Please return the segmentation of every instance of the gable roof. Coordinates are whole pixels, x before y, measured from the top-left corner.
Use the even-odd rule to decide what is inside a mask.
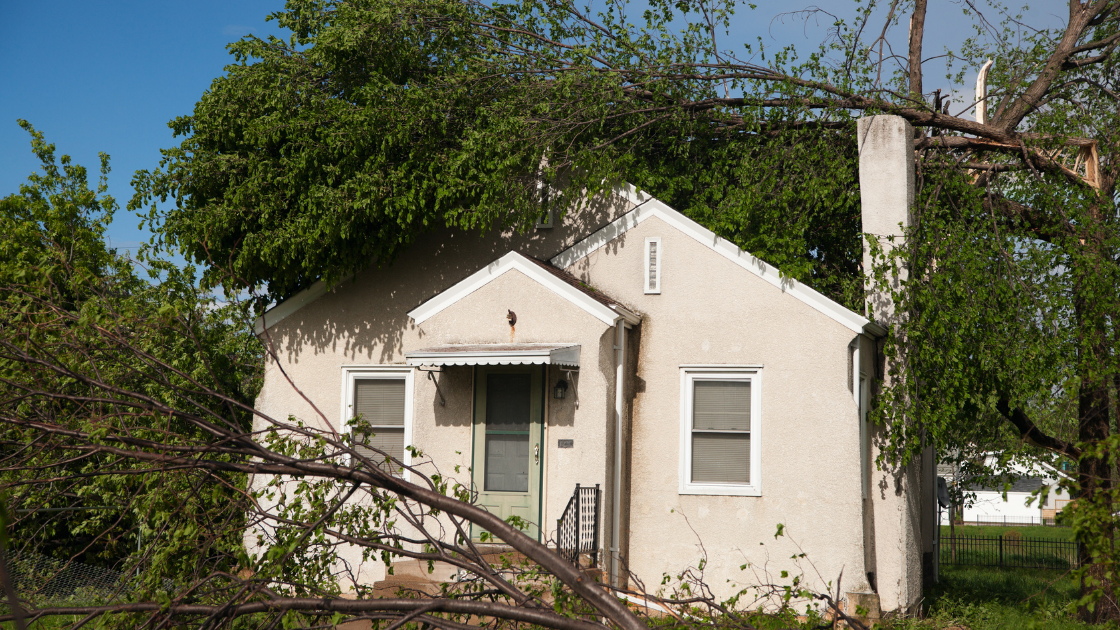
[[[514,251],[506,254],[475,273],[433,297],[408,313],[418,325],[456,303],[460,300],[512,270],[517,270],[608,325],[613,325],[620,319],[631,325],[640,323],[641,317],[621,304],[582,282],[570,273]]]
[[[514,252],[509,253],[422,304],[408,313],[418,324],[511,269],[516,268],[606,323],[612,324],[621,316],[630,326],[639,323],[642,317],[585,283],[565,270],[650,217],[655,216],[762,279],[856,333],[865,333],[881,338],[888,332],[883,326],[870,320],[791,278],[782,278],[777,268],[746,252],[648,194],[626,183],[613,191],[637,206],[619,218],[576,243],[551,259],[551,264]],[[266,327],[270,327],[326,293],[329,285],[320,281],[270,309],[255,321],[255,332],[260,335]]]
[[[1007,489],[1007,492],[1019,492],[1026,493],[1033,492],[1046,485],[1046,480],[1038,477],[1022,477],[1014,480]],[[996,481],[989,481],[985,482],[975,482],[966,484],[965,490],[970,491],[1004,492],[1004,485]]]
[[[586,294],[593,299],[612,309],[619,308],[626,308],[619,302],[596,289],[574,275],[547,262],[531,257],[526,257],[528,261],[536,264],[549,273],[580,291]]]
[[[886,336],[887,330],[881,325],[876,323],[823,295],[806,285],[791,278],[782,278],[777,268],[746,252],[648,194],[629,184],[616,187],[615,192],[637,206],[627,213],[551,259],[553,265],[566,269],[649,218],[656,217],[789,295],[806,304],[856,333],[865,333],[878,337]]]

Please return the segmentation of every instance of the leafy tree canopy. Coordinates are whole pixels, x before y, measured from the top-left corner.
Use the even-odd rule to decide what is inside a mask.
[[[162,228],[163,238],[201,263],[230,265],[243,287],[266,287],[272,298],[284,298],[320,278],[335,280],[377,261],[385,264],[420,235],[439,225],[482,230],[502,224],[525,224],[542,213],[538,181],[566,175],[566,190],[600,190],[604,181],[632,181],[794,275],[849,303],[855,299],[851,282],[860,253],[854,142],[847,132],[821,135],[819,122],[802,122],[806,112],[763,108],[753,104],[734,107],[734,124],[719,124],[675,103],[724,91],[706,78],[660,77],[642,82],[649,93],[635,96],[633,79],[607,68],[641,69],[646,64],[694,63],[705,35],[691,30],[678,45],[664,39],[673,11],[651,12],[644,32],[628,26],[619,11],[604,15],[606,28],[621,29],[621,38],[605,36],[562,4],[486,5],[454,2],[292,2],[271,17],[294,32],[290,41],[249,37],[229,46],[238,61],[204,93],[193,113],[170,123],[183,142],[166,152],[162,170],[139,174],[134,205],[152,204],[151,221]],[[572,200],[561,194],[549,202],[565,208]],[[162,211],[154,202],[171,197],[175,203]]]
[[[250,429],[248,413],[231,410],[256,398],[261,352],[248,328],[245,309],[236,304],[223,305],[198,288],[194,273],[142,251],[134,260],[107,246],[104,233],[117,207],[113,198],[105,194],[110,159],[102,153],[99,186],[90,189],[87,171],[63,155],[26,121],[19,122],[31,135],[32,148],[41,163],[41,172],[32,174],[19,191],[0,200],[0,322],[0,450],[8,462],[0,473],[0,481],[16,514],[11,533],[14,548],[102,565],[144,564],[149,584],[159,585],[164,578],[182,579],[217,566],[233,567],[241,538],[228,527],[244,519],[243,478],[184,471],[148,476],[145,466],[119,457],[97,445],[72,443],[66,435],[42,436],[22,418],[52,419],[70,431],[103,436],[120,424],[106,409],[123,410],[95,393],[99,386],[129,392],[133,414],[163,404],[221,416],[244,432]],[[182,440],[206,434],[205,430],[171,414],[131,428],[134,439],[166,441],[168,433]],[[206,383],[227,393],[228,401],[197,398],[184,384]],[[23,361],[29,351],[49,359],[51,366]],[[138,541],[154,539],[157,531],[163,544],[136,549]],[[40,453],[15,467],[9,464],[29,452]],[[150,365],[160,365],[157,379],[152,377]]]

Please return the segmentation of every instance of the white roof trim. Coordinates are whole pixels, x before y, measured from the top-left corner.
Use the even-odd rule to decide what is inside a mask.
[[[871,321],[792,279],[782,279],[777,269],[747,253],[632,185],[626,184],[615,189],[616,193],[634,203],[637,207],[551,259],[552,264],[564,270],[651,216],[656,216],[780,289],[825,314],[854,332],[862,332],[878,337],[886,336],[887,330],[881,325]],[[478,272],[434,297],[409,313],[418,324],[451,305],[512,268],[516,268],[611,326],[621,317],[629,325],[640,323],[640,316],[622,307],[609,308],[544,270],[515,252],[510,252]],[[276,305],[255,321],[254,331],[258,334],[263,333],[266,321],[269,328],[327,292],[329,287],[324,281],[319,282]]]
[[[635,205],[632,210],[551,259],[553,265],[566,270],[574,264],[649,218],[655,216],[740,266],[856,333],[866,333],[879,337],[886,335],[886,329],[799,282],[791,278],[782,278],[777,268],[757,258],[688,218],[645,192],[640,192],[634,185],[626,184],[616,187],[615,192]]]
[[[579,368],[581,346],[576,344],[493,344],[494,350],[485,349],[485,344],[468,344],[460,347],[452,346],[442,346],[405,353],[407,363],[412,366],[489,365],[519,365],[552,364]]]
[[[255,320],[254,330],[257,335],[262,334],[266,327],[270,328],[307,304],[317,299],[327,292],[329,287],[325,281],[318,281],[305,290],[301,291],[290,298],[274,306]]]
[[[637,323],[640,318],[623,308],[611,308],[593,299],[586,294],[547,271],[517,252],[509,252],[472,275],[450,287],[408,313],[418,325],[511,270],[519,271],[608,325],[613,325],[620,318],[632,323]]]

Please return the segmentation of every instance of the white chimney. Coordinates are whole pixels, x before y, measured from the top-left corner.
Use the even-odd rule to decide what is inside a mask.
[[[915,183],[914,134],[912,126],[901,117],[890,115],[877,115],[859,119],[857,129],[859,160],[859,179],[862,209],[862,232],[875,236],[886,253],[903,245],[903,233],[912,223],[912,212],[915,202]],[[893,310],[889,295],[878,294],[868,285],[868,315],[874,314],[877,321],[887,323],[892,318]],[[870,275],[872,263],[871,256],[865,236],[864,249],[864,273]],[[901,269],[900,279],[905,279],[905,269]],[[886,239],[894,235],[893,243]],[[891,285],[897,287],[897,278]]]
[[[937,580],[936,540],[938,530],[936,504],[936,456],[932,446],[925,446],[919,459],[905,468],[879,474],[883,487],[896,487],[895,496],[877,500],[873,518],[877,553],[875,563],[878,585],[899,584],[898,596],[888,588],[878,592],[885,597],[884,609],[906,606],[920,598],[922,582],[926,578]],[[862,209],[862,230],[866,234],[864,246],[864,271],[870,276],[872,260],[866,241],[875,238],[889,258],[892,251],[903,246],[903,232],[912,225],[915,202],[915,169],[914,130],[908,122],[897,116],[880,115],[862,118],[858,122],[859,175]],[[890,296],[869,283],[867,293],[867,309],[877,322],[889,326],[900,323]],[[907,269],[896,259],[899,269],[898,277],[889,277],[892,290],[907,277]],[[888,385],[893,378],[887,365],[880,376]],[[886,550],[895,545],[904,552],[895,556]],[[900,521],[898,512],[905,514]]]

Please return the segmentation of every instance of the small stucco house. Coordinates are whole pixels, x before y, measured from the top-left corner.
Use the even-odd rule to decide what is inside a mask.
[[[601,489],[601,504],[595,528],[606,579],[621,585],[631,573],[650,588],[705,559],[704,578],[722,596],[787,570],[820,588],[842,575],[844,593],[876,594],[884,611],[909,609],[921,598],[923,563],[930,565],[934,525],[932,456],[902,469],[878,470],[876,431],[866,420],[871,396],[883,374],[881,341],[888,329],[810,289],[631,185],[528,232],[496,231],[483,235],[446,229],[427,236],[385,268],[372,267],[330,288],[320,283],[269,310],[258,323],[280,355],[267,366],[257,408],[273,417],[317,421],[304,395],[341,429],[357,413],[376,428],[373,443],[428,474],[437,470],[473,488],[480,504],[504,517],[521,516],[529,534],[549,543],[577,485]],[[906,223],[913,192],[912,129],[900,119],[875,116],[860,124],[865,232],[894,235]],[[406,444],[422,449],[423,461],[412,462]],[[382,568],[370,566],[369,580],[380,579]]]

